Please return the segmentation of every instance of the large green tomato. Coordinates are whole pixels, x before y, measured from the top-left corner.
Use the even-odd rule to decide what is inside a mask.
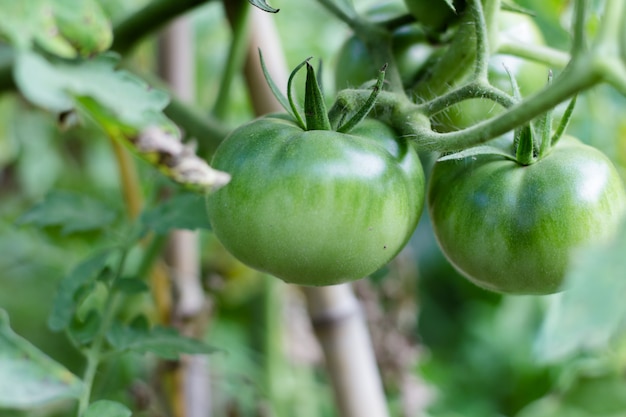
[[[626,198],[622,183],[611,161],[599,151],[572,138],[565,137],[541,160],[527,167],[497,155],[480,155],[458,160],[439,161],[435,164],[429,184],[428,207],[436,237],[445,255],[462,274],[481,287],[498,292],[517,294],[545,294],[559,291],[573,250],[583,246],[604,241],[611,236],[622,219],[626,203]]]
[[[375,120],[366,119],[348,134],[318,130],[304,131],[288,118],[268,115],[237,128],[220,146],[213,159],[213,166],[232,175],[231,182],[208,197],[208,212],[214,232],[227,249],[243,263],[292,283],[307,285],[331,285],[361,278],[381,268],[400,251],[413,233],[423,208],[424,192],[424,174],[417,154],[407,141],[399,139],[391,128]]]

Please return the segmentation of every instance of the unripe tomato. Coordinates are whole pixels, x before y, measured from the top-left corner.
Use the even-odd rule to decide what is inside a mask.
[[[435,164],[429,184],[428,205],[435,234],[444,254],[461,273],[477,285],[493,291],[515,294],[547,294],[561,290],[564,277],[573,251],[579,247],[604,241],[612,236],[622,219],[626,203],[626,197],[622,183],[611,161],[598,150],[570,137],[565,137],[542,159],[527,167],[497,155],[480,155],[459,160],[440,161]]]
[[[408,25],[400,28],[393,33],[391,38],[393,56],[404,86],[409,87],[413,82],[428,59],[437,48],[426,41],[426,37],[423,31],[415,25]],[[376,77],[380,68],[376,66],[370,57],[365,44],[354,35],[347,39],[339,51],[335,74],[335,85],[337,90],[357,87]]]
[[[376,120],[366,119],[348,134],[321,130],[303,130],[293,121],[283,117],[270,116],[257,119],[234,130],[219,147],[213,159],[213,166],[232,175],[231,182],[208,197],[208,211],[214,232],[227,249],[243,263],[289,282],[304,285],[331,285],[361,278],[370,274],[386,264],[403,248],[415,229],[423,207],[424,187],[424,174],[417,154],[408,142],[398,138],[391,128]]]

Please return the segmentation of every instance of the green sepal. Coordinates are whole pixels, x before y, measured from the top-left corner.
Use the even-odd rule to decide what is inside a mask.
[[[307,130],[331,130],[331,126],[326,107],[322,91],[315,75],[315,71],[312,65],[311,66],[307,59],[305,62],[307,70],[304,104]]]
[[[297,105],[294,98],[292,91],[292,86],[294,78],[297,73],[312,57],[309,57],[294,68],[290,75],[288,79],[287,88],[287,98],[293,114],[296,119],[297,123],[302,129],[306,129],[307,127],[301,115]]]
[[[555,132],[550,141],[552,147],[560,140],[567,128],[571,119],[575,106],[577,98],[576,94],[570,101],[560,122]]]
[[[297,116],[293,112],[290,102],[273,80],[266,66],[261,50],[259,48],[259,54],[261,66],[264,77],[274,96],[284,109],[295,117]]]
[[[369,113],[373,107],[379,94],[382,89],[384,81],[385,73],[387,66],[388,65],[384,65],[379,72],[378,79],[377,77],[376,83],[368,99],[350,119],[345,123],[344,123],[337,128],[337,132],[347,133],[352,129],[366,117]]]
[[[527,125],[522,127],[515,132],[516,137],[515,140],[517,144],[516,153],[516,158],[518,163],[522,165],[530,165],[536,162],[535,153],[535,148],[533,135],[533,131],[530,125]]]

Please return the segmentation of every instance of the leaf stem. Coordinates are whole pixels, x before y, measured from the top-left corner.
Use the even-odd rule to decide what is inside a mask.
[[[482,5],[480,0],[471,0],[469,4],[470,9],[474,22],[476,42],[476,57],[474,73],[474,80],[488,81],[488,65],[490,56],[487,27],[483,10]]]
[[[508,94],[501,90],[482,81],[478,81],[466,84],[442,96],[436,98],[426,103],[419,105],[418,109],[428,116],[432,116],[455,104],[467,99],[474,98],[482,98],[491,100],[506,108],[513,106],[516,101]]]
[[[155,31],[169,21],[193,8],[207,3],[212,0],[156,0],[150,2],[144,7],[129,16],[116,25],[113,30],[114,39],[111,49],[118,52],[123,55],[130,51],[136,43],[149,33]]]
[[[116,311],[117,292],[113,289],[115,284],[121,276],[124,268],[128,253],[128,249],[124,248],[121,253],[115,273],[114,277],[108,285],[108,292],[107,297],[103,311],[103,317],[101,321],[97,332],[91,345],[85,353],[87,361],[86,368],[83,377],[84,389],[82,395],[79,400],[78,412],[77,417],[83,417],[89,405],[91,394],[96,372],[103,356],[103,348],[107,332]]]
[[[572,57],[574,58],[584,53],[585,49],[585,27],[587,0],[575,0],[574,5],[574,17],[572,30],[573,34],[571,53]]]
[[[231,92],[231,88],[233,80],[243,67],[247,51],[249,35],[249,18],[251,8],[247,0],[229,1],[224,2],[225,11],[230,15],[228,20],[231,22],[232,32],[231,41],[225,66],[224,66],[217,96],[212,112],[219,120],[223,120],[227,112],[230,108],[229,103]]]
[[[549,67],[560,69],[564,68],[570,62],[570,55],[557,49],[546,46],[520,42],[508,39],[500,42],[496,53],[511,55],[540,63],[544,64]]]
[[[507,111],[491,119],[482,122],[463,130],[447,133],[436,133],[418,123],[417,128],[410,126],[413,122],[409,114],[402,112],[396,116],[397,128],[405,134],[415,138],[417,148],[421,150],[442,151],[448,151],[462,149],[488,141],[512,130],[521,125],[528,122],[579,92],[589,88],[601,82],[601,77],[581,59],[568,66],[557,80],[550,86],[513,106]]]

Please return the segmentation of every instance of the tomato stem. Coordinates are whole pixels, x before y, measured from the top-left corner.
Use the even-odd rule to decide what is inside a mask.
[[[430,117],[461,101],[473,98],[489,99],[499,104],[504,108],[508,108],[515,104],[516,100],[503,91],[480,80],[466,84],[448,93],[438,97],[426,103],[418,105],[417,109]]]
[[[470,0],[469,5],[469,9],[472,15],[474,23],[476,42],[476,58],[473,78],[476,80],[482,80],[487,81],[488,69],[488,63],[490,55],[487,27],[483,10],[482,5],[480,0]]]
[[[232,82],[243,66],[246,55],[249,35],[249,12],[251,8],[245,0],[224,2],[224,6],[227,12],[231,15],[230,19],[233,34],[231,40],[225,65],[223,69],[216,100],[211,111],[218,119],[222,120],[226,117],[226,112],[230,109],[229,102],[231,95],[231,90]]]

